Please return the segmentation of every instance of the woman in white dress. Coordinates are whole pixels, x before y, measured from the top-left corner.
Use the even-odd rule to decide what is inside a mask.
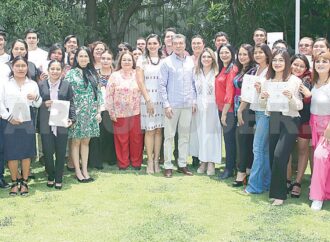
[[[221,163],[222,156],[221,155],[221,127],[218,113],[218,109],[215,100],[215,78],[218,73],[218,69],[214,53],[210,48],[205,48],[199,58],[194,74],[194,79],[197,95],[197,111],[193,117],[194,120],[195,118],[196,128],[191,130],[190,143],[190,154],[198,157],[201,162],[200,166],[197,171],[197,172],[201,174],[206,172],[210,176],[215,174],[215,163]]]
[[[147,173],[151,174],[160,172],[159,163],[159,158],[162,141],[162,129],[164,126],[164,113],[162,99],[158,91],[159,89],[159,83],[161,79],[160,72],[161,58],[162,54],[160,50],[161,46],[161,41],[158,35],[154,34],[150,34],[146,40],[147,45],[145,55],[138,58],[137,65],[137,82],[142,93],[141,102],[141,129],[145,130],[145,140],[144,138],[147,154]]]

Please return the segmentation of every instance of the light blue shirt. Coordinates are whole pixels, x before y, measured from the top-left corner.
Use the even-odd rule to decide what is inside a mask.
[[[192,107],[196,102],[196,91],[193,78],[194,63],[192,58],[190,56],[186,56],[182,59],[173,52],[171,55],[165,58],[161,65],[160,72],[161,72],[160,93],[162,97],[163,101],[163,107],[166,108],[170,107],[173,108],[185,108]]]

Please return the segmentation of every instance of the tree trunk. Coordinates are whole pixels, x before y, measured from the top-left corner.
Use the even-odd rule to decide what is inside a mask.
[[[87,39],[89,42],[94,41],[96,40],[97,34],[97,8],[96,1],[98,0],[86,0],[86,15],[87,25],[90,29],[89,36],[88,34]]]

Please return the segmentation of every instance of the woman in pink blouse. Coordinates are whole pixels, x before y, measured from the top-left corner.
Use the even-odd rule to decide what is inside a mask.
[[[130,164],[134,169],[138,170],[141,169],[143,149],[143,135],[141,131],[140,116],[140,100],[141,94],[136,80],[135,63],[133,56],[130,52],[124,52],[119,57],[117,69],[110,77],[106,92],[106,108],[109,112],[110,117],[113,122],[115,147],[119,169],[124,170],[128,168]]]

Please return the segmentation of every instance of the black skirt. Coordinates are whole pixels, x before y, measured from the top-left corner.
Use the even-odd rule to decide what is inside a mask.
[[[20,160],[30,158],[36,157],[36,146],[35,127],[33,121],[24,122],[19,125],[11,125],[8,121],[4,120],[4,161],[15,160]]]

